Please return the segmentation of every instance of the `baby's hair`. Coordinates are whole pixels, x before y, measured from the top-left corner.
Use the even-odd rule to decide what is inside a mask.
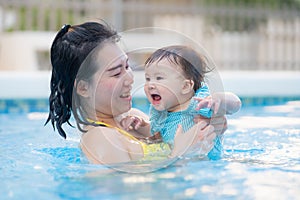
[[[202,82],[204,82],[204,80],[205,74],[212,71],[208,65],[208,61],[206,57],[205,56],[200,54],[190,47],[182,45],[171,45],[173,46],[169,46],[161,48],[157,50],[147,59],[145,63],[145,67],[149,66],[151,64],[160,62],[161,60],[166,58],[170,62],[175,64],[181,67],[185,74],[185,78],[190,79],[194,81],[194,91],[202,87]]]
[[[82,116],[83,111],[80,106],[79,99],[77,95],[72,96],[74,87],[75,79],[77,83],[81,80],[87,80],[97,71],[96,67],[92,65],[86,65],[84,66],[90,69],[84,69],[85,73],[78,74],[80,67],[88,55],[98,46],[108,40],[115,42],[119,39],[118,33],[105,23],[89,22],[78,25],[64,25],[62,28],[57,34],[52,44],[50,54],[52,69],[52,73],[50,86],[51,92],[49,99],[49,115],[45,125],[50,121],[55,130],[55,126],[62,137],[66,138],[66,134],[62,127],[63,124],[67,122],[70,125],[69,121],[71,116],[72,111],[78,127],[81,131],[84,131],[80,128],[80,124],[86,124],[86,120]]]

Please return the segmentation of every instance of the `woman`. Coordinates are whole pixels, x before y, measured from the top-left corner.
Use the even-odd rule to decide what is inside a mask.
[[[132,72],[128,64],[128,57],[117,44],[119,37],[117,33],[104,23],[89,22],[82,24],[73,26],[65,25],[58,33],[53,42],[51,49],[52,76],[51,79],[51,93],[49,99],[50,108],[49,115],[46,124],[50,121],[62,137],[66,138],[66,134],[62,127],[64,123],[69,123],[70,118],[72,113],[76,121],[79,130],[83,132],[80,143],[80,146],[86,156],[92,163],[103,164],[110,164],[140,160],[154,154],[167,155],[166,158],[175,158],[185,153],[191,146],[200,145],[204,143],[212,144],[216,134],[212,125],[207,125],[207,121],[204,120],[196,125],[183,135],[181,127],[178,128],[175,138],[174,146],[171,150],[168,145],[160,144],[148,144],[137,139],[134,130],[127,132],[120,128],[120,116],[129,113],[147,120],[148,116],[136,109],[131,108],[131,92],[133,81],[133,77]],[[208,149],[202,148],[207,152],[211,149],[212,145],[208,145]],[[220,130],[224,130],[224,124],[222,122]]]

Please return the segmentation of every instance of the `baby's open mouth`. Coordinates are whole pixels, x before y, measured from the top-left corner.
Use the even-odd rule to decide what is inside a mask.
[[[161,96],[156,94],[152,94],[151,96],[154,101],[160,101],[161,100]]]

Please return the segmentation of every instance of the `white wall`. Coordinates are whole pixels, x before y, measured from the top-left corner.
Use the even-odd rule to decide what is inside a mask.
[[[266,97],[270,96],[275,97],[287,97],[300,96],[300,91],[299,87],[300,83],[300,72],[278,71],[274,72],[262,71],[257,72],[251,71],[245,71],[241,72],[237,71],[223,71],[219,73],[223,83],[224,90],[232,92],[242,97]],[[0,98],[48,98],[50,91],[49,87],[51,73],[49,71],[41,72],[11,72],[0,72]],[[133,93],[137,96],[144,96],[143,89],[144,75],[142,71],[134,72],[135,82],[133,86]]]
[[[49,51],[53,40],[56,34],[52,32],[13,32],[11,33],[0,33],[0,70],[12,70],[31,71],[35,71],[39,69],[37,53],[39,51]]]

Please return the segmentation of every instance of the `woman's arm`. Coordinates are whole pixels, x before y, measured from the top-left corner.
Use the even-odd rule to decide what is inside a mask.
[[[214,128],[214,132],[218,135],[223,134],[227,129],[227,120],[225,116],[212,116],[212,118],[206,118],[200,115],[196,115],[194,118],[194,122],[197,123],[203,121],[207,123],[208,124],[212,125]]]

